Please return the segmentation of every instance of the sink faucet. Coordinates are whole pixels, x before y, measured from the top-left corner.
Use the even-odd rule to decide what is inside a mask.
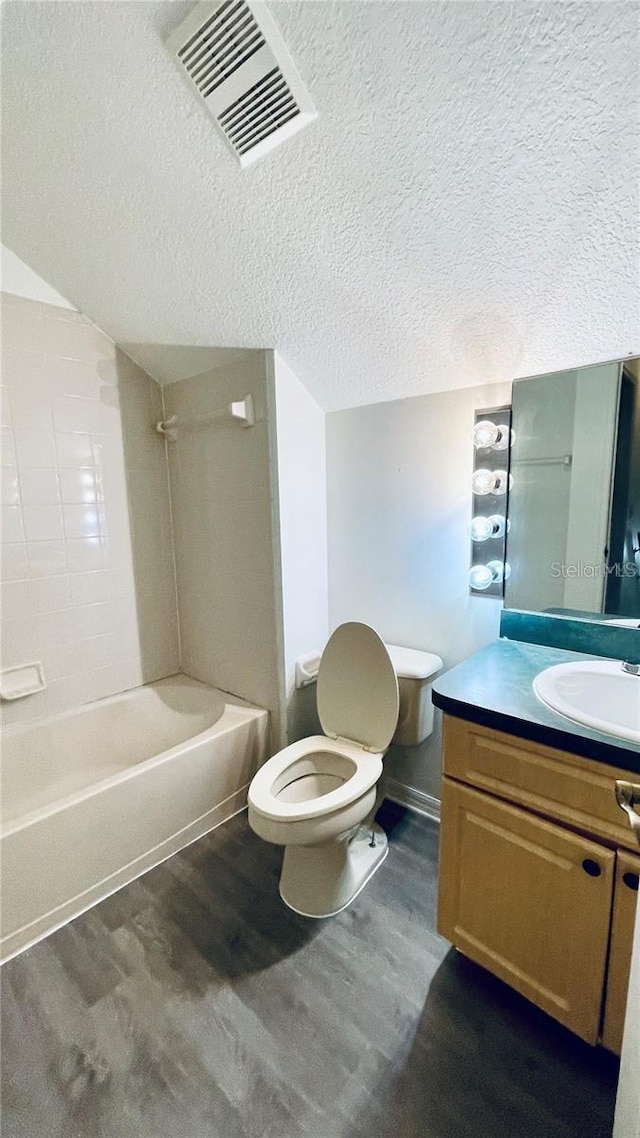
[[[640,678],[640,663],[635,663],[631,661],[624,661],[621,666],[623,672]]]

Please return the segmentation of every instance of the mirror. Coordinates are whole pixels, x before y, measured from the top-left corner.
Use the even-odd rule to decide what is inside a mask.
[[[514,381],[513,391],[511,472],[514,480],[509,497],[507,558],[511,571],[505,590],[505,606],[509,608],[634,625],[640,624],[640,359],[631,359]]]

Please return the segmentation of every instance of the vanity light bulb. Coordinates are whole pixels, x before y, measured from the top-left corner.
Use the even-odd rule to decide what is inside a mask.
[[[513,483],[513,477],[511,474],[507,475],[507,472],[503,470],[497,470],[493,472],[496,480],[496,486],[493,492],[498,496],[506,495],[507,489],[512,489]]]
[[[497,492],[497,472],[492,471],[484,468],[480,468],[473,473],[472,480],[472,489],[474,494],[482,496]]]
[[[490,420],[481,420],[474,426],[473,433],[473,441],[476,449],[490,449],[501,451],[508,448],[512,434],[509,429],[508,425],[499,425]]]
[[[492,444],[492,449],[496,451],[502,451],[507,450],[510,444],[513,440],[513,434],[506,425],[498,428],[499,434],[498,439]]]
[[[470,535],[472,540],[476,542],[483,542],[488,540],[494,536],[492,523],[489,517],[476,516],[472,520],[470,526]]]
[[[494,577],[492,572],[488,565],[483,565],[479,564],[471,567],[469,571],[469,583],[471,588],[475,590],[482,591],[488,588],[494,582]]]
[[[497,441],[500,435],[500,428],[490,420],[482,420],[475,424],[473,431],[473,441],[476,449],[483,449],[493,447]]]
[[[476,542],[483,542],[493,538],[503,538],[505,531],[505,518],[499,515],[491,515],[487,517],[483,516],[477,516],[473,518],[469,528],[471,539]]]
[[[493,560],[487,563],[487,568],[491,573],[493,582],[499,583],[509,578],[511,570],[508,563],[497,560]]]
[[[488,520],[492,524],[493,530],[492,536],[496,538],[502,538],[504,535],[507,528],[507,524],[505,518],[500,515],[491,515]]]

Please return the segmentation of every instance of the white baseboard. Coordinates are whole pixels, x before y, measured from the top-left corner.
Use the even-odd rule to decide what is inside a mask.
[[[414,811],[435,821],[440,823],[441,801],[429,794],[416,788],[406,785],[392,778],[386,778],[384,784],[384,795],[394,802]]]

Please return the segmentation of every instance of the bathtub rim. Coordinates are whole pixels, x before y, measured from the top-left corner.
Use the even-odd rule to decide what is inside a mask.
[[[150,681],[138,684],[88,702],[28,722],[11,724],[0,729],[0,738],[13,739],[27,733],[35,728],[45,727],[72,718],[82,717],[97,707],[101,708],[116,703],[129,696],[141,691],[154,688],[169,681],[181,680],[205,690],[214,692],[224,697],[224,701],[251,708],[262,709],[237,696],[182,672],[169,674]]]
[[[216,721],[204,730],[167,749],[95,781],[48,804],[13,816],[4,821],[0,818],[0,847],[2,840],[44,819],[57,814],[108,789],[112,786],[141,776],[151,769],[174,760],[178,755],[187,754],[207,739],[227,734],[243,723],[269,715],[268,710],[257,707],[238,697],[188,676],[183,673],[177,673],[187,680],[224,697],[224,706],[221,714]],[[19,725],[21,732],[27,732],[29,728],[43,726],[108,703],[116,702],[124,696],[153,686],[161,681],[154,681],[104,698],[35,722],[29,725]],[[224,723],[226,716],[230,720]],[[163,679],[176,678],[172,676]]]

